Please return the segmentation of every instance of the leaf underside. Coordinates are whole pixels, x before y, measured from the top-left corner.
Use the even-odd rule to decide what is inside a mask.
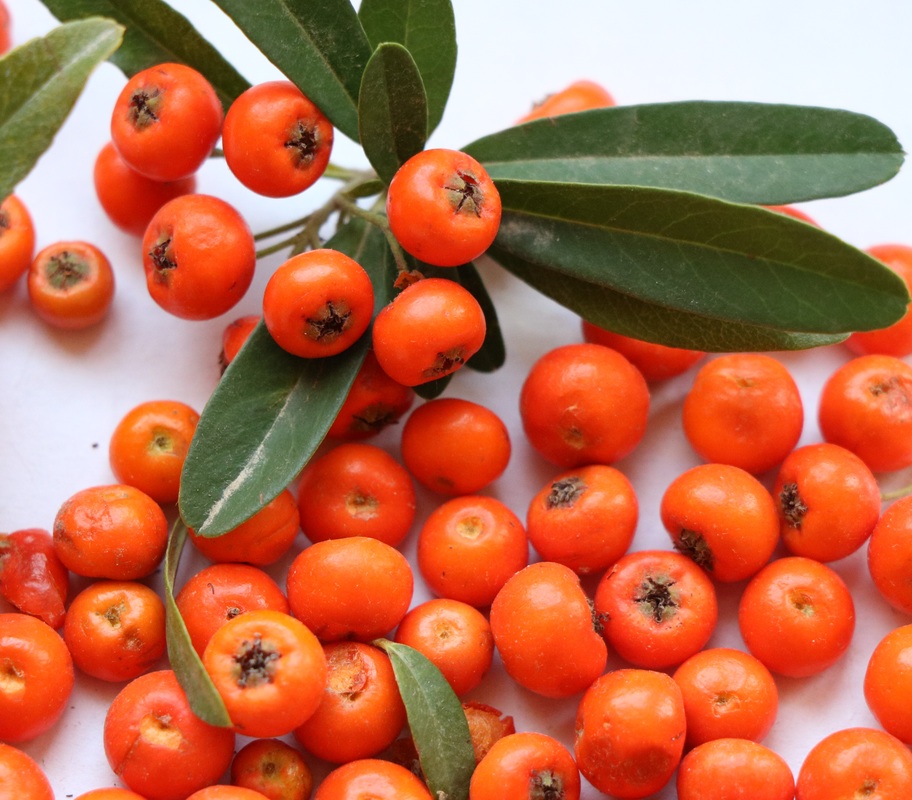
[[[211,680],[191,642],[186,626],[175,602],[174,584],[181,555],[188,533],[184,524],[179,519],[171,531],[164,561],[164,590],[166,621],[167,649],[169,661],[194,713],[205,722],[220,727],[231,727],[232,723],[221,697]]]
[[[41,0],[60,21],[80,19],[92,16],[104,16],[115,20],[126,28],[122,45],[109,59],[128,76],[155,65],[168,62],[183,63],[201,72],[211,83],[226,110],[237,96],[248,88],[249,84],[212,44],[205,39],[188,19],[161,0]]]
[[[91,72],[118,48],[123,34],[123,28],[110,20],[93,18],[60,25],[41,38],[34,39],[11,51],[0,62],[0,127],[0,199],[6,198],[29,173],[53,140],[79,96]]]

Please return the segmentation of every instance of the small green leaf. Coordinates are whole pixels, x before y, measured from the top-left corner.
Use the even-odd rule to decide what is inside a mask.
[[[845,339],[848,334],[826,334],[796,333],[716,319],[645,302],[605,287],[596,285],[563,273],[531,264],[496,248],[489,249],[489,255],[506,269],[543,294],[595,324],[624,335],[669,346],[715,352],[798,350],[836,343]]]
[[[337,129],[353,140],[358,141],[358,117],[357,106],[362,74],[372,52],[355,10],[348,0],[212,0],[228,14],[245,34],[275,66],[321,109]]]
[[[504,365],[506,355],[505,345],[495,306],[476,267],[472,264],[457,266],[457,277],[460,284],[470,292],[478,301],[484,313],[486,324],[486,333],[481,349],[466,362],[466,366],[481,372],[492,372]]]
[[[41,0],[60,21],[81,19],[92,16],[104,16],[115,20],[125,26],[123,45],[109,58],[128,76],[154,65],[167,62],[180,62],[192,67],[206,76],[218,94],[226,111],[234,99],[249,87],[248,83],[222,55],[197,30],[190,21],[162,0]]]
[[[512,178],[525,180],[636,185],[681,189],[746,203],[779,204],[850,194],[882,183],[895,176],[903,161],[903,149],[890,129],[868,116],[841,110],[797,106],[728,102],[686,102],[598,109],[526,123],[477,140],[463,150],[482,162],[494,180]]]
[[[365,69],[359,96],[359,134],[366,156],[381,179],[389,183],[402,163],[423,149],[427,136],[427,102],[418,69],[408,50],[397,44],[385,43],[378,46]]]
[[[666,308],[725,321],[795,332],[834,334],[885,327],[905,314],[908,294],[902,281],[892,270],[823,230],[761,207],[736,204],[691,193],[643,187],[498,181],[504,209],[495,247],[526,262]]]
[[[432,795],[450,800],[466,800],[475,761],[468,724],[462,705],[450,686],[437,668],[423,655],[413,648],[381,638],[373,643],[389,655],[399,690],[405,704],[409,726],[419,757],[420,764]]]
[[[367,352],[370,337],[367,333],[354,346],[334,357],[302,360],[277,346],[261,322],[227,369],[203,411],[183,468],[179,501],[180,512],[187,525],[202,535],[212,536],[229,531],[254,514],[291,483],[321,443],[344,400]],[[326,245],[346,253],[360,263],[379,287],[387,277],[388,246],[383,233],[359,219],[350,222]]]
[[[451,0],[363,0],[358,13],[365,31],[374,48],[385,42],[396,42],[407,48],[416,62],[427,96],[428,119],[427,134],[431,133],[439,124],[451,90],[456,67],[457,49],[454,13]]]
[[[416,394],[423,399],[428,400],[433,399],[441,395],[452,379],[453,373],[441,377],[412,387]]]
[[[171,531],[164,561],[164,588],[166,619],[167,650],[170,663],[194,713],[204,721],[214,726],[231,727],[232,723],[221,697],[211,680],[191,642],[186,626],[174,599],[174,584],[181,554],[187,537],[187,527],[178,519]]]
[[[115,51],[122,39],[123,28],[110,20],[94,18],[60,25],[42,38],[36,38],[11,51],[0,60],[0,153],[0,200],[12,193],[20,181],[27,176],[39,158],[49,146],[77,100],[91,72]]]

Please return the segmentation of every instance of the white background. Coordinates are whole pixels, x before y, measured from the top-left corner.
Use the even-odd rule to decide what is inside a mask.
[[[521,0],[457,0],[459,62],[450,106],[430,145],[457,147],[507,126],[545,95],[583,76],[603,83],[622,104],[693,99],[750,100],[839,107],[869,114],[888,124],[907,147],[912,140],[912,106],[908,101],[912,67],[912,5],[903,0],[720,2],[573,0],[544,5]],[[176,398],[201,410],[218,377],[217,357],[223,326],[242,313],[257,313],[265,281],[281,258],[262,261],[253,287],[238,306],[220,319],[199,323],[177,320],[159,309],[146,293],[137,241],[115,229],[100,210],[90,181],[94,157],[107,139],[110,108],[125,78],[107,63],[92,76],[87,91],[52,148],[18,190],[35,218],[39,248],[60,239],[87,239],[104,249],[114,265],[118,284],[112,315],[101,325],[83,333],[62,333],[43,324],[29,309],[24,284],[0,298],[0,530],[51,526],[59,505],[78,489],[114,480],[107,463],[107,442],[114,425],[129,408],[148,399]],[[554,346],[580,339],[575,317],[542,299],[495,268],[484,270],[500,310],[510,356],[507,366],[492,377],[464,371],[452,383],[447,394],[485,402],[506,420],[514,442],[512,465],[490,491],[523,517],[530,498],[556,472],[523,442],[516,400],[524,374],[537,356]],[[859,622],[851,650],[839,664],[813,679],[780,680],[780,717],[764,743],[781,753],[796,773],[810,747],[825,734],[842,727],[876,724],[864,702],[860,683],[870,651],[888,630],[911,620],[887,608],[867,579],[863,551],[833,566],[852,586]],[[119,687],[79,676],[69,707],[56,729],[23,746],[47,770],[59,799],[115,782],[101,750],[103,712]],[[694,373],[653,388],[650,429],[637,451],[618,465],[634,481],[642,515],[633,549],[670,546],[657,514],[661,494],[676,474],[697,463],[680,430],[680,404]],[[822,226],[860,248],[891,241],[912,244],[912,170],[907,169],[891,183],[850,198],[822,201],[803,206]],[[511,685],[497,669],[472,696],[515,716],[518,730],[537,729],[571,742],[575,701],[545,701]],[[287,221],[318,205],[322,188],[288,201],[260,199],[237,184],[220,161],[202,168],[198,190],[222,196],[244,212],[254,232]],[[277,76],[214,6],[203,0],[174,2],[255,81]],[[815,409],[820,384],[850,354],[838,345],[821,351],[782,356],[800,385],[806,417],[801,444],[819,441]],[[37,0],[9,0],[16,44],[49,30],[55,21]],[[718,587],[722,618],[710,645],[743,646],[733,618],[742,585]],[[343,165],[360,165],[360,151],[340,135],[333,161]],[[392,428],[378,440],[396,453],[398,431]],[[422,515],[441,499],[422,492]],[[901,485],[905,476],[889,476],[884,485]],[[412,557],[417,526],[404,550]],[[428,596],[419,583],[414,602]],[[583,797],[600,796],[587,786]],[[658,797],[674,797],[670,786]]]

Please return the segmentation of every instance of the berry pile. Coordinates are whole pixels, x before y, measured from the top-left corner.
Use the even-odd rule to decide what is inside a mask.
[[[881,488],[912,464],[908,321],[816,352],[714,355],[630,341],[560,311],[560,329],[520,345],[521,378],[513,386],[463,368],[485,341],[485,311],[446,270],[483,254],[498,231],[496,188],[479,165],[456,151],[432,149],[407,162],[391,183],[384,211],[401,249],[438,269],[429,277],[400,269],[393,303],[374,296],[374,285],[356,259],[319,246],[277,262],[270,277],[256,276],[255,240],[242,215],[222,198],[195,192],[196,172],[221,136],[226,168],[243,186],[269,198],[290,196],[311,186],[326,171],[334,133],[317,108],[285,82],[258,84],[225,114],[199,74],[188,75],[201,106],[173,127],[184,135],[162,146],[173,171],[140,170],[150,153],[116,131],[125,117],[136,131],[167,119],[163,103],[188,70],[165,64],[129,81],[126,106],[95,163],[99,207],[137,246],[158,320],[192,320],[212,335],[211,387],[257,329],[297,358],[330,358],[368,336],[373,348],[317,454],[290,485],[239,528],[215,537],[193,530],[175,582],[176,540],[180,474],[199,416],[192,403],[147,398],[119,409],[119,425],[97,433],[95,466],[78,470],[52,521],[0,537],[0,799],[15,774],[17,797],[50,798],[41,770],[79,800],[250,800],[286,797],[332,800],[387,784],[390,797],[429,799],[427,741],[434,720],[399,670],[403,653],[424,652],[462,702],[474,761],[469,798],[698,796],[742,783],[759,800],[801,799],[827,798],[844,785],[912,793],[912,738],[904,702],[912,688],[903,660],[910,652],[912,499],[882,504]],[[93,282],[108,261],[88,242],[62,242],[64,253],[33,252],[41,237],[16,199],[5,202],[0,249],[11,244],[6,292],[14,298],[25,270],[46,279],[48,305],[29,279],[30,303],[61,346],[86,346],[120,321],[112,280]],[[856,716],[820,743],[790,743],[835,677],[842,681],[870,658],[863,685],[846,686]],[[506,341],[522,339],[527,289],[483,269],[496,288]],[[446,171],[436,201],[450,216],[421,230],[413,221],[429,202],[418,182],[432,168]],[[91,762],[77,784],[57,776],[57,749],[78,740]],[[870,251],[908,280],[912,248],[891,244]],[[587,83],[550,100],[605,105],[613,98]],[[186,683],[197,655],[219,699],[200,713],[211,697]],[[456,373],[445,397],[423,400],[411,389]],[[295,114],[294,135],[269,136],[269,113]],[[230,725],[219,727],[201,721],[225,712]],[[263,170],[278,148],[291,159]],[[92,287],[90,308],[71,288]],[[834,752],[859,753],[838,764]],[[262,308],[248,301],[262,287]]]

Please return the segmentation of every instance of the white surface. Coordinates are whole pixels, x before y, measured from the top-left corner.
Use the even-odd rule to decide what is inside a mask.
[[[523,0],[457,0],[456,7],[460,55],[450,108],[430,144],[457,147],[510,124],[535,100],[583,76],[602,82],[623,104],[690,99],[751,100],[840,107],[870,114],[890,125],[907,147],[912,143],[912,112],[907,95],[912,72],[912,5],[903,0],[823,1],[744,3],[566,0],[555,9]],[[110,108],[125,78],[107,63],[95,73],[82,100],[52,148],[18,190],[35,217],[39,247],[63,238],[83,238],[98,244],[114,263],[118,284],[113,312],[104,324],[90,331],[68,335],[47,327],[29,311],[24,284],[0,298],[0,358],[4,385],[0,400],[0,530],[50,525],[61,502],[82,487],[112,481],[106,451],[111,429],[130,407],[147,399],[172,397],[202,408],[219,375],[216,361],[223,326],[240,314],[257,312],[266,278],[281,259],[262,261],[255,283],[240,305],[220,319],[202,323],[184,322],[161,312],[146,293],[136,240],[118,232],[99,210],[91,185],[92,162],[106,139]],[[557,471],[534,454],[523,440],[517,414],[518,388],[532,360],[551,347],[579,339],[577,320],[494,268],[484,272],[496,294],[509,350],[508,366],[492,377],[463,371],[447,393],[485,402],[507,421],[515,447],[508,472],[491,490],[523,518],[529,499]],[[844,726],[876,724],[864,703],[860,682],[870,650],[889,629],[910,620],[888,609],[868,581],[863,552],[834,565],[854,590],[859,622],[849,655],[829,671],[808,680],[778,680],[781,696],[779,718],[765,743],[782,754],[796,773],[808,749],[825,734]],[[23,747],[45,767],[59,799],[115,782],[101,750],[103,712],[119,687],[80,677],[66,714],[54,730]],[[662,491],[679,472],[697,462],[680,430],[679,406],[693,373],[654,388],[649,432],[635,454],[619,464],[636,486],[642,511],[634,549],[670,546],[657,514]],[[911,244],[912,172],[908,167],[894,182],[859,195],[804,206],[824,227],[859,247],[894,241]],[[518,729],[537,729],[571,742],[575,702],[544,701],[512,685],[496,670],[472,696],[514,715]],[[234,202],[257,231],[298,216],[298,207],[313,208],[320,189],[288,202],[259,198],[237,185],[221,161],[203,167],[198,189]],[[275,74],[208,1],[186,0],[174,3],[237,59],[247,77],[256,82]],[[807,415],[801,443],[819,441],[815,406],[821,382],[850,355],[842,347],[783,357],[800,385]],[[49,30],[54,20],[37,0],[7,0],[13,16],[15,43]],[[710,645],[743,646],[733,618],[741,585],[719,587],[722,618]],[[341,136],[333,161],[355,166],[359,153]],[[378,440],[397,452],[395,428]],[[423,514],[439,499],[422,493]],[[414,532],[405,551],[414,554]],[[601,796],[588,786],[584,798]],[[428,596],[419,586],[414,602]],[[674,797],[670,786],[658,797]]]

